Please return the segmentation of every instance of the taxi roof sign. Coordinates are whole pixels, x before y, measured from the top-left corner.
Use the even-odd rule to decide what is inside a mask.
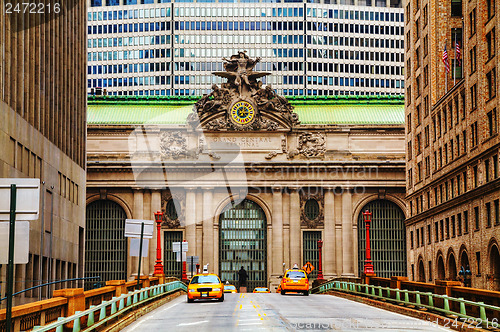
[[[301,268],[308,274],[309,274],[316,268],[309,262],[308,262]]]

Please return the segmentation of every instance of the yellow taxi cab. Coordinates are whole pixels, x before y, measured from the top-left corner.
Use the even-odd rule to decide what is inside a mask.
[[[194,275],[187,288],[187,303],[193,303],[195,299],[216,299],[221,302],[224,301],[224,286],[220,279],[216,274],[208,273]]]
[[[283,295],[287,292],[297,292],[302,293],[306,296],[310,295],[309,294],[309,281],[306,272],[298,268],[296,264],[293,269],[286,270],[285,274],[282,279],[279,287],[281,295]]]
[[[270,290],[268,288],[264,287],[256,287],[255,289],[254,287],[253,293],[270,293]]]
[[[281,283],[280,283],[276,290],[276,293],[280,293],[281,291]]]
[[[224,293],[237,293],[237,290],[235,286],[226,282],[226,284],[224,286]]]

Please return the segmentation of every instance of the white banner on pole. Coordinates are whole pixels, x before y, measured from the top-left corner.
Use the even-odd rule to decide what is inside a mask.
[[[0,178],[0,220],[9,221],[10,219],[10,206],[11,184],[16,184],[16,220],[37,220],[39,216],[40,194],[40,179],[24,178]]]
[[[137,257],[139,256],[140,242],[140,238],[131,238],[130,240],[130,244],[129,255],[132,257]],[[142,257],[148,257],[149,240],[147,239],[143,239],[142,253]]]
[[[141,225],[144,221],[144,228],[143,239],[150,239],[153,237],[154,227],[154,220],[126,219],[125,224],[125,237],[140,238],[141,234]]]
[[[15,242],[14,255],[14,264],[27,264],[29,261],[29,228],[30,226],[29,221],[20,221],[15,223],[15,237],[14,244]],[[9,242],[10,222],[0,222],[0,264],[8,264]]]

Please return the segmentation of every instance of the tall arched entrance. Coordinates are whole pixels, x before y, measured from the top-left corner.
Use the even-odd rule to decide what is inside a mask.
[[[453,253],[450,253],[448,259],[448,280],[457,280],[457,269],[455,257]]]
[[[393,275],[406,276],[407,272],[406,267],[406,252],[405,229],[404,221],[405,217],[403,211],[394,203],[387,200],[376,200],[365,205],[358,217],[358,266],[360,275],[363,271],[366,255],[366,230],[362,212],[369,210],[372,214],[372,221],[370,227],[370,236],[371,258],[373,262],[375,273],[380,277],[390,278]]]
[[[424,264],[422,259],[420,259],[418,265],[418,281],[420,282],[424,282],[426,281],[425,272]]]
[[[247,286],[249,291],[258,286],[267,286],[267,223],[264,211],[253,201],[246,199],[239,204],[233,207],[230,203],[224,208],[224,212],[220,215],[219,230],[219,266],[220,276],[222,280],[226,280],[238,286],[238,272],[243,265],[248,274]]]
[[[102,282],[110,280],[126,280],[127,264],[127,242],[124,236],[124,231],[126,215],[125,211],[116,203],[108,200],[99,200],[89,204],[86,209],[85,255],[85,277],[96,276],[100,276]],[[90,289],[95,282],[85,282],[85,288]]]
[[[440,254],[438,257],[437,264],[437,279],[440,280],[445,280],[445,267],[443,258]]]
[[[500,252],[498,247],[496,244],[491,246],[489,254],[490,266],[491,284],[490,289],[497,291],[500,290]]]

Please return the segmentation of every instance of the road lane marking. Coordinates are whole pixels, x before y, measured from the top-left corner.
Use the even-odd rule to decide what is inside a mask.
[[[196,325],[204,323],[208,323],[209,321],[207,320],[203,320],[205,321],[201,321],[189,323],[181,323],[176,326],[187,326]]]
[[[255,323],[251,323],[239,324],[239,326],[243,326],[254,325],[262,325],[262,324],[261,322],[257,322]]]

